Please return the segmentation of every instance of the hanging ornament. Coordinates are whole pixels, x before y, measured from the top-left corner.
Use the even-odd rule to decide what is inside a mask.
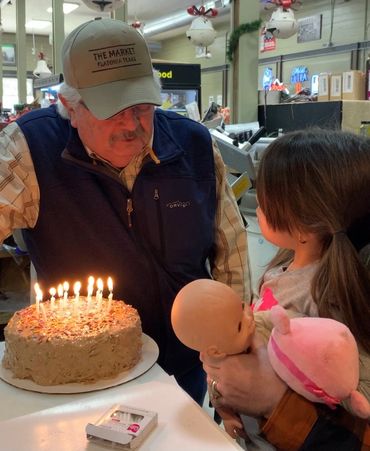
[[[192,22],[190,27],[185,34],[196,48],[196,57],[201,57],[210,58],[211,54],[208,49],[208,48],[214,41],[216,37],[216,32],[213,28],[210,18],[217,16],[218,12],[216,8],[210,8],[206,10],[203,5],[198,8],[196,5],[186,8],[189,15],[196,16]]]
[[[124,4],[124,0],[110,0],[112,1],[104,0],[83,0],[86,6],[87,6],[91,9],[96,10],[102,12],[110,12],[115,10],[123,6]]]
[[[39,52],[38,57],[38,61],[36,67],[33,72],[33,73],[36,78],[43,78],[48,77],[52,73],[48,67],[47,64],[44,53],[43,52]]]
[[[139,20],[135,19],[134,22],[131,23],[131,26],[141,33],[142,35],[143,33],[143,32],[145,24]]]

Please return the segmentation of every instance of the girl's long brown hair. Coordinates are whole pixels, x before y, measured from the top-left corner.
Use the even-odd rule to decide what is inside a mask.
[[[339,320],[348,326],[361,346],[370,353],[369,319],[370,315],[370,271],[360,260],[358,251],[370,242],[370,140],[350,133],[318,129],[312,129],[287,134],[273,142],[262,157],[258,170],[257,181],[257,194],[259,204],[270,226],[276,230],[291,231],[293,227],[299,230],[316,233],[320,237],[322,245],[322,256],[316,273],[312,282],[312,296],[318,307],[319,315]],[[268,268],[292,260],[292,252],[282,249],[272,261]]]

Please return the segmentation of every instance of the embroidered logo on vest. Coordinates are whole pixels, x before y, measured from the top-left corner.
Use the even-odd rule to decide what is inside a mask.
[[[182,201],[176,200],[178,201],[171,202],[166,204],[166,207],[171,208],[186,208],[190,206],[190,201]]]

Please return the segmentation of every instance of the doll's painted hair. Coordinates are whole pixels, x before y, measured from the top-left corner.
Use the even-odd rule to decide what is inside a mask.
[[[339,131],[319,129],[311,129],[286,134],[271,143],[262,158],[258,170],[256,187],[259,205],[271,227],[276,230],[289,232],[293,229],[316,233],[322,244],[322,257],[312,283],[312,296],[318,307],[320,316],[338,319],[349,327],[360,345],[370,352],[370,338],[368,330],[368,319],[370,315],[370,269],[365,267],[359,257],[359,251],[370,243],[370,140],[351,133]],[[281,250],[267,268],[289,261],[292,257],[292,252]]]

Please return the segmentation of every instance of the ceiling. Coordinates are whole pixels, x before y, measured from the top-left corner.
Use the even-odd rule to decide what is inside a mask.
[[[195,4],[199,6],[202,2],[195,3],[190,0],[126,0],[128,11],[128,21],[132,22],[137,19],[145,23],[144,32],[148,29],[148,36],[154,36],[158,40],[170,37],[174,35],[182,33],[190,23],[194,17],[186,13],[186,8]],[[52,7],[52,0],[26,0],[26,24],[30,19],[50,21],[50,23],[45,29],[37,30],[26,26],[26,33],[30,34],[45,35],[50,35],[52,30],[51,26],[52,14],[47,12],[47,8]],[[101,13],[87,7],[82,0],[66,0],[80,5],[77,9],[65,16],[65,31],[66,35],[79,25],[98,16],[105,17],[110,17],[110,13],[106,12]],[[16,33],[16,0],[1,0],[1,20],[4,32]],[[223,7],[224,3],[227,4],[230,2],[223,0],[217,0],[214,2],[218,8],[219,14],[219,18],[213,19],[215,23],[228,20],[230,7],[229,6]],[[156,25],[164,20],[167,20],[167,25],[162,27],[161,32],[149,32],[151,25]],[[211,2],[203,2],[206,6]]]

